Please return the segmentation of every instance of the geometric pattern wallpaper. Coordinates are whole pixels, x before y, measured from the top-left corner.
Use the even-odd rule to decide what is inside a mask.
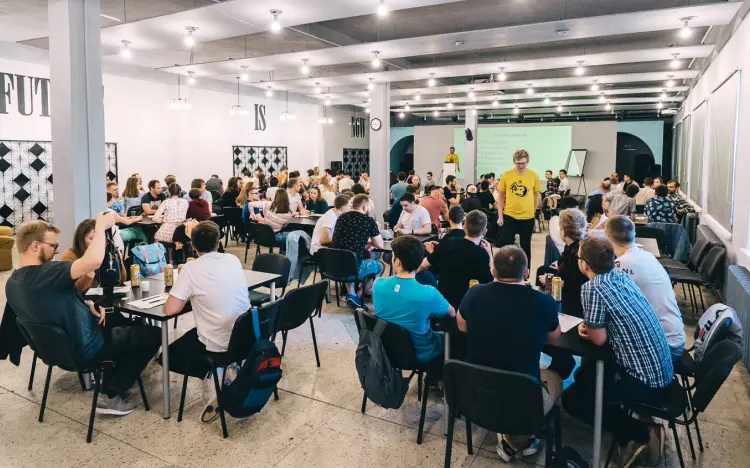
[[[14,228],[25,220],[42,219],[52,223],[54,219],[52,208],[53,200],[53,174],[51,141],[32,141],[0,140],[0,225]],[[117,167],[117,144],[107,144],[107,171],[116,175]]]
[[[343,151],[343,171],[352,173],[355,180],[359,178],[361,172],[367,172],[369,175],[370,169],[370,149],[351,149],[345,148]]]
[[[116,182],[118,181],[118,176],[117,178],[118,170],[117,147],[117,143],[105,143],[105,173],[110,180]]]
[[[282,166],[287,166],[287,147],[263,146],[233,146],[232,158],[233,160],[233,175],[237,177],[242,176],[242,170],[246,168],[252,173],[256,168],[260,168],[269,180],[272,175],[279,172]]]

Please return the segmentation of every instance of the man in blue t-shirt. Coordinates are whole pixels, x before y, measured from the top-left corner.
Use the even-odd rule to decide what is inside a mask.
[[[410,334],[416,350],[417,360],[423,364],[432,382],[442,380],[442,370],[444,358],[443,336],[430,329],[430,317],[455,317],[456,313],[454,309],[435,287],[419,284],[415,278],[416,273],[424,255],[424,247],[419,239],[405,234],[392,242],[394,276],[376,279],[373,289],[373,300],[376,316],[384,320],[405,328]]]
[[[497,250],[493,257],[492,273],[494,281],[487,284],[479,284],[468,290],[460,304],[457,320],[458,329],[467,333],[467,344],[465,361],[475,364],[528,375],[541,381],[545,414],[551,410],[562,393],[562,379],[568,377],[550,369],[540,369],[539,360],[544,345],[557,341],[561,333],[555,301],[551,296],[533,289],[527,282],[529,276],[528,261],[524,251],[516,245],[508,245]],[[507,463],[514,457],[530,456],[538,451],[539,441],[532,436],[498,434],[497,454]]]

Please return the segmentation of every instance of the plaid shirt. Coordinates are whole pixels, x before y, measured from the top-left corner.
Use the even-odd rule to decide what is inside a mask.
[[[623,367],[627,373],[652,388],[665,388],[671,381],[674,374],[670,351],[665,336],[655,312],[636,284],[627,275],[616,269],[608,273],[599,275],[582,286],[581,297],[586,325],[591,328],[606,328],[607,337],[619,365]]]
[[[676,212],[680,216],[685,213],[693,213],[696,211],[689,202],[678,193],[674,193],[667,196],[673,202],[675,206]]]
[[[554,178],[547,179],[546,189],[547,187],[546,194],[548,195],[552,194],[556,194],[558,192],[560,184],[561,181],[560,181],[559,177],[552,177]]]

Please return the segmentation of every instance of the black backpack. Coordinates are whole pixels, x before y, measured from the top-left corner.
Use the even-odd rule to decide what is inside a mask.
[[[560,449],[554,456],[553,468],[589,468],[588,464],[574,448],[566,446]]]
[[[269,340],[260,336],[260,326],[257,307],[251,310],[253,327],[256,340],[254,345],[234,381],[225,385],[219,396],[219,405],[234,418],[245,418],[261,411],[276,388],[282,376],[281,361],[281,356],[275,344]]]
[[[114,242],[112,231],[108,228],[105,232],[105,253],[103,261],[96,273],[97,278],[100,285],[105,288],[112,288],[121,284],[121,271],[123,267],[123,263],[119,252]]]

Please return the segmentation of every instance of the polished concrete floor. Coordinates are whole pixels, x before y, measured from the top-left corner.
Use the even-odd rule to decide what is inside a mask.
[[[290,332],[283,368],[279,402],[270,401],[260,414],[241,420],[228,419],[230,438],[222,439],[219,421],[207,425],[198,422],[204,399],[202,384],[193,378],[189,384],[184,421],[177,423],[176,414],[181,378],[172,374],[173,417],[162,419],[161,367],[152,363],[143,375],[151,406],[150,413],[141,407],[125,418],[97,416],[93,443],[85,444],[91,392],[82,392],[75,374],[54,370],[44,423],[36,422],[47,368],[40,362],[32,391],[27,390],[31,353],[25,350],[20,368],[0,360],[0,467],[189,467],[401,467],[440,467],[443,463],[445,444],[443,433],[444,407],[438,396],[430,397],[425,426],[426,435],[422,445],[415,444],[419,410],[414,384],[401,409],[387,410],[369,404],[366,416],[359,412],[362,396],[354,364],[356,328],[349,309],[335,307],[335,300],[315,323],[322,367],[316,368],[309,326]],[[706,450],[694,462],[690,459],[685,432],[679,429],[687,466],[739,468],[750,466],[750,377],[739,364],[700,420]],[[481,468],[504,466],[494,450],[495,435],[477,427],[473,428],[475,454],[467,455],[464,424],[457,421],[452,467]],[[585,458],[591,457],[591,429],[564,415],[562,443],[576,448]],[[671,434],[666,442],[665,467],[679,467]],[[184,316],[176,330],[169,329],[172,341],[195,325],[190,316]],[[534,235],[534,268],[543,258],[543,236]],[[537,455],[514,464],[544,465],[544,450]],[[1,303],[5,304],[4,287],[9,271],[0,273]],[[245,248],[232,246],[229,250],[242,258]],[[611,440],[605,434],[605,449]]]

